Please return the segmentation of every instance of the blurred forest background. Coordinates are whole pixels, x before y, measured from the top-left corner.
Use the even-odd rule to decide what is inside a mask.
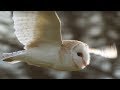
[[[111,45],[112,43],[116,43],[118,52],[118,56],[117,59],[107,59],[100,56],[98,56],[91,54],[91,62],[89,66],[88,66],[84,69],[80,71],[72,72],[55,71],[55,70],[43,68],[39,68],[34,66],[28,65],[25,63],[19,63],[12,65],[2,61],[0,61],[0,79],[120,79],[120,58],[119,54],[120,48],[120,12],[118,11],[60,11],[58,12],[57,12],[62,22],[62,35],[63,39],[74,39],[79,40],[88,44],[90,47],[101,48],[105,46]],[[10,11],[0,11],[0,54],[5,53],[21,50],[23,50],[23,46],[17,39],[14,33],[13,23],[12,18],[12,12]]]

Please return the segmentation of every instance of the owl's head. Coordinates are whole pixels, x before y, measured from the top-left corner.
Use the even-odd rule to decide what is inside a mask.
[[[65,47],[68,51],[68,54],[69,52],[72,58],[72,61],[76,66],[78,69],[82,69],[86,67],[88,64],[89,66],[90,60],[89,48],[88,45],[82,42],[74,40],[66,40],[68,41],[64,41],[64,49]]]
[[[90,61],[90,58],[89,49],[88,45],[82,42],[78,41],[77,42],[74,46],[73,46],[71,50],[72,58],[73,61],[78,67],[79,68],[83,69],[84,68],[88,65],[89,65]]]

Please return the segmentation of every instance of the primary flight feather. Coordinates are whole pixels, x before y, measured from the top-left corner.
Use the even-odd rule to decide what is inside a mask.
[[[15,32],[15,34],[18,39],[24,46],[24,49],[26,49],[21,51],[10,53],[5,53],[1,55],[1,60],[6,61],[10,63],[14,63],[22,61],[23,62],[25,62],[31,65],[34,65],[40,67],[47,67],[59,70],[72,71],[76,71],[85,68],[90,62],[90,53],[94,53],[95,54],[100,55],[107,58],[115,58],[117,57],[117,53],[116,46],[114,45],[110,47],[108,47],[102,50],[91,48],[86,44],[80,41],[74,40],[62,40],[61,31],[61,22],[56,12],[52,11],[14,11],[13,13],[13,17]]]

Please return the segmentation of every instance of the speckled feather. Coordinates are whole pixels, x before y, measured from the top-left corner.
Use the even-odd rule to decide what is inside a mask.
[[[42,12],[34,11],[14,11],[13,16],[15,32],[15,34],[20,42],[24,45],[25,45],[25,49],[36,47],[42,42],[53,42],[51,43],[55,42],[59,44],[59,45],[62,44],[61,39],[61,37],[60,32],[61,34],[60,27],[60,22],[58,18],[54,12],[48,11],[40,11]]]

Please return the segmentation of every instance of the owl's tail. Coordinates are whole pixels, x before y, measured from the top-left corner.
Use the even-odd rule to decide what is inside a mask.
[[[21,51],[20,51],[9,53],[4,53],[0,56],[0,60],[2,60],[12,64],[20,62],[21,61],[17,59],[20,59],[18,57],[26,52],[23,50]]]

